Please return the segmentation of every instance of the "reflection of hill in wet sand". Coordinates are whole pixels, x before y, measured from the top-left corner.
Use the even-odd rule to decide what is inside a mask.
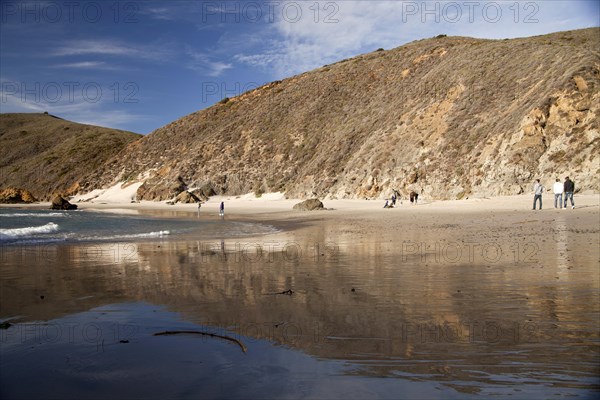
[[[574,380],[556,384],[586,386],[582,379],[598,374],[598,352],[594,344],[598,337],[598,249],[590,250],[598,232],[591,219],[574,214],[546,214],[524,224],[522,214],[465,214],[461,223],[439,214],[389,218],[385,215],[368,222],[353,218],[345,220],[325,219],[317,225],[282,234],[244,241],[125,244],[108,246],[48,247],[43,254],[37,248],[4,251],[5,266],[2,271],[2,316],[19,314],[31,319],[47,319],[104,304],[134,300],[166,305],[172,310],[181,312],[186,320],[234,331],[246,337],[261,338],[302,350],[317,357],[348,360],[361,364],[367,374],[413,374],[431,379],[489,381],[487,374],[525,376],[535,380],[547,373],[564,373]],[[276,294],[292,289],[293,295]],[[590,210],[588,216],[597,215],[597,209]]]

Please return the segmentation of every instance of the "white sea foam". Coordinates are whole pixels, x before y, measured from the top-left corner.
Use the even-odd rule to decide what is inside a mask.
[[[26,227],[22,228],[0,229],[0,240],[12,239],[26,237],[38,234],[50,233],[59,230],[59,225],[55,223],[51,222],[42,226]]]
[[[170,235],[170,231],[166,230],[162,231],[159,231],[147,233],[143,233],[135,234],[124,235],[124,238],[141,238],[150,237],[148,238],[155,237],[161,237],[165,236]]]
[[[119,235],[86,237],[79,238],[80,241],[97,241],[116,240],[120,240],[146,238],[158,238],[170,235],[171,231],[165,230],[163,231],[159,231],[146,233],[128,234]]]
[[[0,217],[63,217],[68,215],[69,214],[61,213],[51,212],[49,213],[0,213]]]

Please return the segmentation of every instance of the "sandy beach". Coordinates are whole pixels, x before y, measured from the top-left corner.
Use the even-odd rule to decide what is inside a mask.
[[[575,195],[576,209],[554,209],[547,195],[543,211],[531,211],[532,195],[456,201],[424,201],[415,206],[405,201],[393,209],[383,209],[383,201],[347,200],[323,201],[327,210],[308,212],[292,211],[296,202],[274,194],[258,199],[248,196],[211,198],[198,213],[196,205],[119,201],[78,202],[82,215],[103,213],[160,218],[168,226],[170,220],[198,221],[199,227],[221,222],[217,212],[221,201],[225,202],[225,222],[267,225],[276,228],[274,233],[236,237],[196,237],[192,234],[124,242],[50,244],[42,246],[2,246],[2,319],[14,325],[1,333],[3,357],[14,369],[3,368],[4,395],[27,397],[57,381],[71,397],[79,395],[78,382],[101,381],[95,393],[100,397],[122,389],[123,397],[179,397],[178,393],[234,398],[396,398],[399,391],[412,398],[464,398],[493,395],[498,398],[547,398],[555,395],[588,398],[599,391],[600,269],[599,236],[600,198],[597,194]],[[200,330],[238,339],[248,352],[230,342],[181,336],[154,338],[155,332]],[[33,368],[44,381],[27,374],[30,356],[53,360]],[[28,375],[38,383],[25,389],[11,378]],[[136,374],[144,370],[163,378],[152,383]],[[109,374],[116,364],[123,366],[118,374]],[[45,208],[47,204],[36,204],[27,209]]]
[[[414,206],[407,199],[399,200],[394,209],[383,209],[384,200],[324,200],[325,210],[306,212],[291,210],[301,199],[286,199],[280,194],[276,193],[257,198],[252,194],[241,196],[215,196],[202,205],[199,214],[197,204],[180,204],[170,205],[165,202],[149,202],[131,203],[127,197],[120,194],[98,201],[77,203],[81,210],[104,211],[114,213],[147,213],[165,216],[177,216],[187,218],[218,219],[220,202],[224,202],[226,218],[272,224],[281,227],[283,237],[288,230],[304,227],[309,231],[319,227],[327,227],[327,234],[335,241],[340,240],[344,243],[350,243],[368,236],[379,237],[382,242],[396,241],[401,238],[437,237],[456,240],[475,239],[489,239],[509,243],[527,238],[548,246],[557,240],[556,235],[558,231],[571,232],[568,251],[575,251],[598,240],[600,203],[600,194],[576,195],[576,208],[554,209],[553,196],[545,195],[544,210],[532,210],[532,196],[527,195],[442,201],[424,199]]]

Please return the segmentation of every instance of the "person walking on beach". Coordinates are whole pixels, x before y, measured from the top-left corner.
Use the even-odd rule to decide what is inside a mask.
[[[557,177],[556,181],[553,186],[554,198],[554,207],[559,209],[562,208],[562,200],[564,188],[563,182],[562,184],[558,178]]]
[[[418,193],[414,191],[411,191],[410,195],[409,197],[412,205],[414,201],[415,206],[417,203],[418,197]]]
[[[392,206],[395,206],[397,197],[396,196],[395,192],[394,192],[391,198],[392,202]]]
[[[220,205],[219,213],[220,217],[224,217],[224,202],[221,202]]]
[[[540,179],[537,179],[535,183],[533,188],[534,192],[534,196],[533,209],[534,211],[536,208],[536,203],[539,199],[539,210],[542,210],[542,196],[544,189],[543,185],[540,183]]]
[[[198,201],[198,208],[197,206],[198,213],[198,217],[200,217],[201,203],[201,201]]]
[[[565,178],[564,187],[564,191],[565,195],[564,200],[564,207],[566,210],[568,200],[570,197],[572,208],[573,210],[574,208],[574,202],[573,195],[575,187],[574,183],[568,176]]]

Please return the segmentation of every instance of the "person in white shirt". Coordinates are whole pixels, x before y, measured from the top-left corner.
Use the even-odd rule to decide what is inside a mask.
[[[534,184],[533,191],[534,189],[534,195],[533,210],[535,210],[537,201],[539,200],[539,210],[543,209],[542,208],[542,195],[545,188],[543,186],[540,182],[540,178],[539,180],[538,178]]]
[[[556,181],[553,186],[554,198],[554,207],[559,209],[562,208],[562,199],[563,195],[564,185],[559,179],[556,179]],[[557,203],[558,201],[558,205],[557,207]]]

